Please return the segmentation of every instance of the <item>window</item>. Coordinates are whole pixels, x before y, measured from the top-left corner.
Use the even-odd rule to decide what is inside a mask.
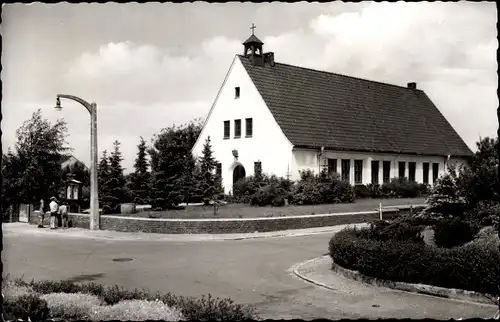
[[[408,177],[410,182],[415,182],[416,172],[416,163],[414,162],[409,162],[408,167],[409,165],[409,173]]]
[[[372,161],[371,164],[371,183],[375,185],[378,185],[379,183],[379,161]]]
[[[237,100],[240,96],[240,87],[235,87],[235,97]]]
[[[363,163],[363,160],[355,160],[354,162],[355,180],[355,184],[362,184]]]
[[[390,181],[390,175],[391,161],[383,161],[383,183],[389,183]]]
[[[404,178],[405,176],[405,169],[406,163],[404,162],[399,162],[399,178]]]
[[[235,120],[234,123],[235,121],[234,137],[236,138],[240,138],[241,136],[241,120]]]
[[[342,160],[342,165],[341,163],[342,169],[342,180],[349,181],[350,179],[350,160]]]
[[[328,159],[328,174],[331,175],[335,173],[337,173],[337,159]]]
[[[428,162],[424,162],[423,165],[423,183],[425,184],[429,184],[429,164]]]
[[[256,162],[254,162],[254,170],[255,176],[261,176],[262,174],[262,165],[260,161]]]
[[[252,137],[253,135],[253,119],[251,118],[247,118],[246,121],[246,137]]]
[[[224,139],[229,139],[230,135],[230,121],[224,121]]]
[[[433,183],[435,183],[438,177],[439,167],[439,163],[433,163]]]
[[[217,163],[216,166],[216,176],[220,178],[221,178],[222,174],[222,165],[221,163]]]

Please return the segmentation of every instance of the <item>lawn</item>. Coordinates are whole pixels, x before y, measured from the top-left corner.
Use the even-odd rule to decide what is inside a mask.
[[[209,207],[195,206],[189,206],[182,210],[173,210],[153,212],[151,211],[139,212],[135,214],[124,216],[145,217],[161,218],[168,219],[194,219],[217,218],[246,218],[269,217],[297,216],[302,215],[324,214],[348,212],[368,211],[377,210],[381,202],[383,207],[392,206],[425,204],[425,198],[416,198],[412,199],[365,199],[357,200],[355,203],[300,206],[291,205],[283,207],[257,207],[246,204],[233,204],[221,205],[216,216],[213,213],[213,208]]]

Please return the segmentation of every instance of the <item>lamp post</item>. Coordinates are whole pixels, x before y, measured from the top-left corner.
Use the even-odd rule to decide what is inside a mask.
[[[97,167],[98,163],[97,151],[97,107],[96,103],[89,103],[78,97],[70,95],[58,94],[57,96],[55,109],[59,110],[63,109],[61,108],[60,98],[70,99],[79,103],[87,109],[91,117],[91,163],[90,167],[91,177],[90,215],[90,230],[99,230],[99,224],[100,220],[98,197]]]

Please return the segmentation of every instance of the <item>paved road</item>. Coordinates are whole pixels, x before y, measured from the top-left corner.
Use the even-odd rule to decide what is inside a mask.
[[[481,317],[492,317],[496,308],[389,290],[381,291],[377,288],[352,281],[357,287],[330,291],[307,283],[292,275],[290,268],[295,264],[324,254],[331,234],[232,241],[190,241],[112,240],[83,238],[65,238],[60,235],[19,235],[6,232],[4,236],[4,251],[2,255],[4,273],[15,277],[24,275],[25,279],[59,279],[90,280],[109,285],[118,284],[128,288],[146,288],[150,290],[193,296],[209,293],[221,297],[230,297],[240,303],[255,305],[259,314],[265,318],[300,318],[304,319],[323,318],[432,318],[439,319]],[[133,258],[128,262],[114,262],[112,258]],[[364,287],[362,292],[351,292],[358,287]]]

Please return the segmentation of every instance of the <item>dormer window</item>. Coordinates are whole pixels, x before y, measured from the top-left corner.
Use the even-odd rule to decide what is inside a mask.
[[[235,87],[235,99],[238,99],[240,96],[240,87]]]

